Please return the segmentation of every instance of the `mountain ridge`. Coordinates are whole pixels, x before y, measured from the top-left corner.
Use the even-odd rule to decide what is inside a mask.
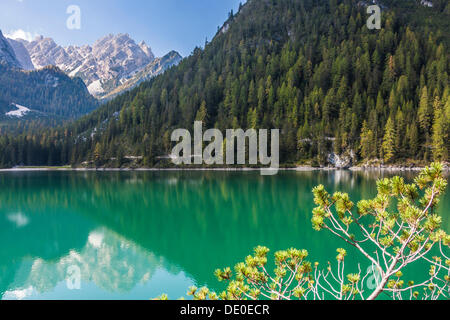
[[[71,78],[56,67],[50,66],[37,70],[31,70],[31,60],[27,59],[27,53],[25,48],[20,42],[6,39],[0,31],[0,126],[17,127],[17,121],[39,120],[41,118],[48,122],[52,120],[63,120],[72,119],[88,113],[98,107],[98,103],[89,93],[82,80],[78,78]],[[16,52],[21,55],[16,57]]]
[[[15,40],[6,38],[0,32],[0,62],[3,66],[0,70],[0,99],[0,125],[7,123],[11,129],[17,121],[33,122],[43,120],[48,124],[76,118],[86,114],[95,109],[100,104],[90,98],[89,94],[110,99],[163,72],[168,68],[176,64],[182,59],[180,55],[174,51],[161,58],[155,58],[151,48],[143,41],[138,45],[126,34],[110,34],[96,41],[92,47],[87,45],[78,47],[70,46],[64,48],[56,44],[53,39],[39,36],[30,42],[22,39]],[[62,98],[62,92],[77,95]],[[56,79],[54,89],[48,79]],[[59,83],[60,79],[64,87],[61,93]],[[55,105],[55,101],[60,103],[59,110]],[[17,104],[21,109],[16,112]],[[104,90],[107,85],[109,90]]]
[[[16,57],[14,50],[8,41],[0,30],[0,63],[3,64],[10,66],[10,67],[21,68],[21,64],[20,63]]]
[[[32,61],[36,68],[41,68],[48,65],[55,65],[72,77],[80,77],[85,83],[91,94],[100,99],[109,96],[111,91],[115,91],[120,86],[131,79],[150,64],[156,59],[151,49],[144,41],[138,44],[127,34],[109,34],[95,41],[93,45],[73,46],[62,47],[55,43],[54,39],[41,36],[30,42],[20,39],[20,43],[24,45],[28,51]],[[169,66],[179,62],[179,60],[168,62],[167,67],[163,67],[157,74],[165,71]]]
[[[98,107],[98,103],[89,93],[83,81],[79,78],[71,78],[58,68],[53,66],[48,66],[39,70],[27,71],[16,68],[12,68],[5,65],[0,65],[0,96],[3,102],[3,106],[0,110],[0,121],[11,120],[11,118],[20,118],[20,120],[27,120],[26,114],[18,116],[7,116],[16,109],[17,104],[31,111],[36,115],[40,114],[46,118],[53,116],[60,119],[72,119],[77,118],[90,112]]]
[[[170,51],[169,53],[160,58],[156,58],[150,63],[138,72],[128,80],[123,83],[102,98],[105,99],[111,99],[123,92],[131,89],[143,82],[149,80],[158,75],[162,73],[166,70],[178,64],[182,59],[181,55],[175,51]]]
[[[27,49],[25,47],[22,42],[15,40],[7,38],[6,38],[13,50],[17,59],[20,64],[22,69],[27,70],[34,70],[35,68],[33,63],[32,62]]]

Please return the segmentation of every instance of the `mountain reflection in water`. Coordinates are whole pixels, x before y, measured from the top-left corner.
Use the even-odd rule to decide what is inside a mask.
[[[0,294],[3,299],[151,299],[165,292],[172,298],[184,297],[188,287],[206,285],[218,291],[222,288],[213,275],[214,269],[232,265],[244,259],[256,245],[267,245],[272,251],[294,247],[308,249],[312,260],[324,263],[334,258],[337,247],[345,245],[328,234],[314,231],[310,222],[313,205],[311,191],[314,186],[323,183],[330,192],[339,191],[349,192],[353,200],[372,197],[376,194],[375,178],[379,178],[381,173],[335,171],[331,172],[284,172],[272,177],[263,177],[257,172],[0,172],[0,240],[3,245],[0,254]],[[77,266],[81,272],[81,290],[69,290],[66,280],[70,266]],[[447,195],[441,203],[441,213],[444,217],[443,229],[450,230],[449,215],[450,199]],[[355,252],[349,249],[348,266],[355,268],[359,262],[366,262]],[[412,179],[414,174],[405,174],[406,179]],[[423,272],[419,265],[413,272]]]

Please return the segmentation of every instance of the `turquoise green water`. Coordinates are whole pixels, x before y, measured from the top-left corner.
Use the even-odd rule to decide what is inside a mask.
[[[0,172],[0,295],[4,299],[150,299],[165,293],[174,299],[184,296],[189,285],[206,285],[218,291],[221,287],[212,274],[216,268],[231,266],[242,260],[258,245],[265,245],[274,251],[291,247],[308,249],[312,261],[326,262],[335,258],[337,247],[345,247],[344,242],[326,233],[313,231],[310,221],[313,205],[311,189],[321,183],[331,192],[338,190],[349,192],[354,201],[375,196],[375,180],[380,174],[338,172],[284,172],[272,177],[263,177],[256,172]],[[80,289],[70,290],[66,280],[71,266],[78,266],[81,278]],[[347,260],[348,272],[357,271],[356,266],[360,261],[364,270],[369,264],[351,249]],[[450,197],[446,196],[442,201],[440,210],[444,218],[444,229],[450,233]],[[410,271],[412,275],[427,273],[427,267],[418,265]]]

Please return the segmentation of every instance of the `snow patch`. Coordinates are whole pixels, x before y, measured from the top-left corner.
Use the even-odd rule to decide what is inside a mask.
[[[422,0],[421,3],[421,5],[432,8],[434,6],[432,2],[430,1]]]
[[[88,86],[88,91],[93,95],[99,94],[104,92],[104,89],[102,87],[101,80],[97,80],[93,82]]]
[[[12,104],[18,109],[6,113],[5,115],[10,117],[14,117],[21,118],[31,111],[31,110],[23,106],[16,104]]]
[[[69,76],[72,77],[76,76],[76,74],[80,71],[83,66],[84,65],[81,65],[74,70],[69,73]]]

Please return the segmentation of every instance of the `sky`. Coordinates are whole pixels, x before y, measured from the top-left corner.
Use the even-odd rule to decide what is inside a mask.
[[[211,40],[217,31],[217,27],[222,25],[231,10],[237,11],[240,2],[244,3],[244,0],[0,0],[0,29],[4,35],[14,38],[34,39],[38,35],[53,38],[57,44],[62,46],[92,44],[98,39],[108,34],[127,33],[138,43],[143,40],[149,45],[156,56],[162,56],[172,50],[176,50],[183,56],[189,55],[196,46],[203,46],[206,39]],[[72,6],[77,6],[80,11],[79,17],[74,10],[66,12]]]

